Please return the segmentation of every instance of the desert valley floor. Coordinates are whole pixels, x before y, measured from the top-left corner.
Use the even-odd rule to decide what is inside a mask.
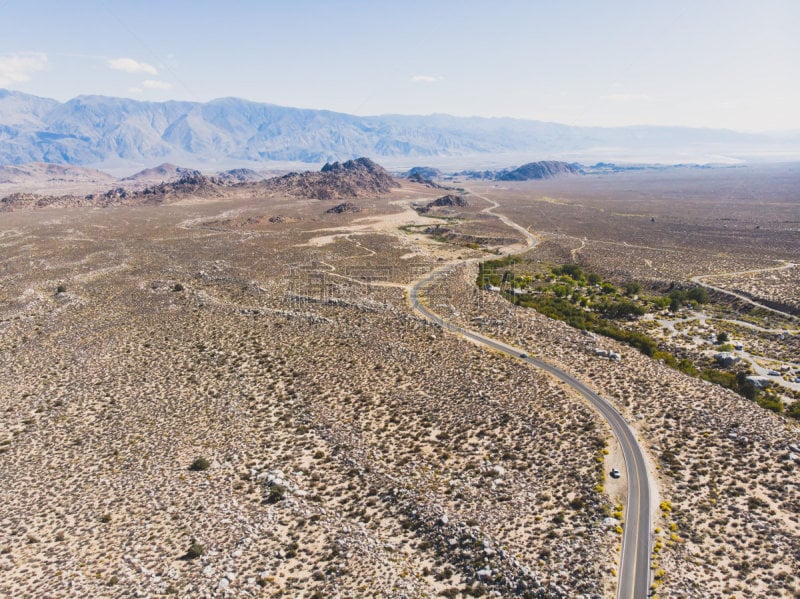
[[[0,595],[12,597],[432,597],[443,596],[614,597],[624,519],[625,480],[608,477],[610,467],[623,467],[619,450],[605,421],[573,390],[529,365],[477,346],[426,321],[408,305],[409,284],[438,267],[446,270],[425,292],[425,303],[451,322],[518,346],[573,374],[614,404],[634,428],[648,459],[655,489],[651,589],[660,598],[796,597],[800,592],[800,489],[797,422],[716,384],[690,376],[611,338],[599,339],[476,286],[478,261],[524,249],[522,235],[497,217],[504,215],[534,233],[539,243],[524,255],[534,264],[579,262],[620,283],[633,279],[654,286],[709,276],[708,282],[789,309],[800,304],[797,172],[752,185],[731,173],[686,173],[684,194],[670,196],[658,175],[623,175],[609,192],[601,180],[507,184],[456,180],[466,205],[413,209],[453,192],[405,180],[390,192],[322,200],[253,185],[180,195],[160,204],[41,207],[0,213]],[[797,333],[777,339],[764,333],[758,342],[789,364],[797,362]],[[775,316],[769,327],[797,330],[797,318]],[[789,263],[760,285],[756,272]],[[725,209],[708,208],[713,195],[726,194]],[[617,362],[598,355],[598,346],[620,355]]]

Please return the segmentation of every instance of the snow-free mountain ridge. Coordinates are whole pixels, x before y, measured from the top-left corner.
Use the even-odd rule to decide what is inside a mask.
[[[14,91],[0,90],[0,164],[43,162],[76,165],[179,163],[197,165],[292,161],[319,163],[368,155],[376,158],[466,156],[526,153],[555,158],[586,159],[592,155],[599,159],[638,155],[684,155],[688,153],[728,157],[768,152],[774,155],[800,155],[800,137],[796,134],[776,135],[750,134],[724,130],[642,126],[609,128],[571,126],[554,123],[506,118],[455,117],[446,115],[413,116],[389,115],[363,117],[329,111],[291,108],[227,97],[204,103],[177,101],[151,102],[100,96],[80,96],[63,103]]]

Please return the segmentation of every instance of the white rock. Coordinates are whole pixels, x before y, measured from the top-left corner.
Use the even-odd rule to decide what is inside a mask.
[[[216,590],[218,591],[222,591],[226,590],[229,586],[230,582],[227,578],[223,577],[224,578],[221,578],[217,585]]]
[[[505,468],[499,465],[496,465],[492,467],[491,472],[495,474],[496,476],[500,477],[504,476],[506,472]]]

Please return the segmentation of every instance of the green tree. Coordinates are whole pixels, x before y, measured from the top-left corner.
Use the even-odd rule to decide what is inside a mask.
[[[695,301],[700,304],[708,303],[709,299],[708,293],[706,289],[702,287],[694,287],[686,293],[686,298],[690,300]]]
[[[572,279],[577,280],[581,278],[583,273],[579,265],[575,264],[566,264],[559,269],[561,274],[570,276]]]
[[[759,391],[751,381],[747,380],[748,372],[741,371],[737,373],[736,377],[739,393],[746,398],[752,401],[756,401]]]

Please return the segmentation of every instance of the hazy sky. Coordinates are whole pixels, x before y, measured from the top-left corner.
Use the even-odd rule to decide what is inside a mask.
[[[741,130],[800,129],[800,0],[638,1],[469,1],[343,1],[79,0],[71,2],[43,0],[0,0],[0,86],[63,100],[82,94],[100,94],[152,100],[182,99],[203,101],[228,95],[289,106],[321,108],[363,115],[385,113],[508,116],[586,125],[654,124],[723,127]]]

